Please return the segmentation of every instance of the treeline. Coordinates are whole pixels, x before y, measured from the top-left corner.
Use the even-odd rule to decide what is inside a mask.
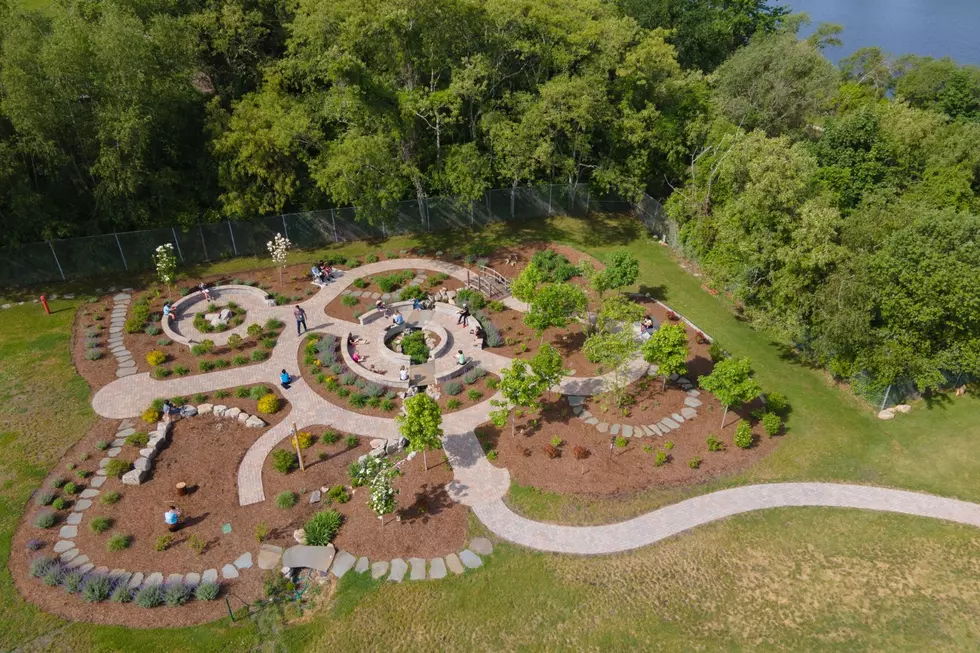
[[[440,194],[479,199],[487,189],[531,182],[582,183],[635,198],[646,189],[660,194],[683,170],[689,145],[688,126],[706,111],[710,97],[703,75],[759,31],[774,31],[785,11],[766,7],[763,0],[699,2],[572,0],[115,0],[57,0],[41,11],[16,10],[17,0],[0,0],[0,216],[4,244],[128,229],[352,205],[364,207],[361,217],[374,221],[389,218],[392,202]]]

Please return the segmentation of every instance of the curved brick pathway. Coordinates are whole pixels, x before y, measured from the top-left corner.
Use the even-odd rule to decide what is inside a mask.
[[[730,516],[761,509],[794,506],[821,506],[883,511],[934,518],[980,527],[980,505],[962,501],[914,492],[866,486],[825,483],[774,483],[733,488],[689,499],[616,524],[586,527],[563,526],[532,521],[515,514],[499,499],[473,506],[474,512],[489,529],[499,536],[514,543],[541,551],[576,554],[609,554],[643,547],[697,526]]]

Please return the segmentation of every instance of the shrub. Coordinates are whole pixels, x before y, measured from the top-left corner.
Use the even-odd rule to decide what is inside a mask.
[[[304,528],[306,535],[307,544],[311,546],[325,546],[332,541],[340,527],[342,522],[342,516],[337,511],[331,510],[317,512],[305,525]]]
[[[305,432],[299,432],[296,437],[300,448],[302,449],[306,449],[312,446],[315,441],[315,437],[312,433],[303,431]]]
[[[280,407],[279,399],[276,394],[269,393],[257,401],[257,411],[263,414],[273,414],[277,412]]]
[[[740,420],[736,427],[735,433],[733,439],[734,443],[740,448],[745,449],[750,448],[753,442],[753,436],[751,426],[746,420]]]
[[[617,436],[614,441],[615,446],[621,449],[625,448],[628,444],[628,439],[623,436]]]
[[[428,346],[425,341],[425,334],[420,330],[411,333],[403,337],[401,341],[401,349],[402,353],[410,357],[412,363],[417,364],[425,363],[429,359],[430,351]]]
[[[157,350],[152,350],[146,354],[146,361],[152,366],[156,366],[161,364],[165,362],[167,357],[164,353]]]
[[[35,495],[34,501],[37,506],[46,506],[51,504],[55,499],[55,494],[49,491],[44,491],[42,490]]]
[[[693,456],[688,462],[688,466],[692,469],[698,469],[702,461],[702,459],[698,456]]]
[[[287,449],[278,449],[273,454],[273,468],[284,475],[289,473],[298,467],[298,461],[295,452]]]
[[[168,607],[177,607],[186,603],[191,598],[191,589],[186,585],[182,583],[174,583],[167,587],[164,599]]]
[[[330,500],[343,504],[349,501],[350,496],[343,485],[333,485],[328,491],[327,495]]]
[[[194,591],[195,599],[203,601],[212,601],[216,599],[220,593],[220,586],[218,583],[210,582],[202,582]]]
[[[478,310],[484,308],[487,304],[485,297],[480,292],[470,289],[465,289],[465,288],[458,291],[455,299],[456,305],[468,304],[468,307],[473,310]]]
[[[295,506],[298,501],[298,496],[295,492],[285,491],[277,495],[276,502],[277,507],[281,509],[289,509]]]
[[[53,477],[50,485],[54,488],[60,488],[66,483],[66,479],[62,477]]]
[[[486,381],[486,385],[488,389],[495,390],[499,387],[500,381],[496,378],[491,378]]]
[[[362,289],[367,288],[370,283],[368,278],[361,277],[354,280],[352,284],[355,288]]]
[[[100,451],[104,451],[110,447],[110,443],[105,440],[97,440],[95,447]]]
[[[102,495],[99,502],[103,505],[113,505],[117,503],[121,498],[121,493],[113,491],[112,492],[108,492]]]
[[[341,438],[340,434],[332,430],[327,429],[321,436],[321,441],[326,444],[332,444],[338,442]]]
[[[416,299],[426,299],[427,294],[419,285],[409,285],[401,290],[399,294],[399,299],[402,301],[406,301]]]
[[[654,465],[658,467],[663,465],[668,462],[668,454],[661,450],[656,450],[655,456]]]
[[[82,591],[82,596],[85,601],[92,602],[102,602],[110,597],[112,589],[112,582],[108,577],[100,575],[89,576],[84,585]]]
[[[492,449],[486,453],[486,456],[488,460],[493,461],[497,459],[499,454],[497,450],[496,449]]]
[[[154,408],[150,407],[143,412],[141,416],[143,421],[147,423],[154,423],[158,422],[161,416],[161,412]]]
[[[380,397],[385,394],[385,388],[377,383],[369,382],[364,385],[363,391],[367,396],[372,397]]]
[[[253,323],[247,327],[246,331],[247,335],[254,338],[260,336],[263,332],[261,325]]]
[[[463,387],[460,383],[456,382],[447,382],[444,388],[447,394],[453,396],[460,394],[462,391]]]
[[[114,458],[105,466],[106,475],[119,478],[131,469],[132,465],[131,461]]]
[[[378,257],[375,253],[370,253],[365,256],[365,261],[368,263],[374,263],[378,262]]]
[[[156,336],[160,334],[162,330],[160,327],[155,324],[150,324],[145,327],[144,332],[145,333],[150,336]]]
[[[139,320],[133,317],[131,317],[125,321],[124,326],[126,333],[130,334],[134,334],[139,332],[143,330],[145,324],[145,320]]]
[[[362,408],[367,405],[368,398],[365,394],[361,393],[354,393],[350,395],[348,401],[349,405],[356,408]]]
[[[359,444],[359,438],[355,435],[349,435],[345,438],[344,442],[347,448],[356,448]]]
[[[265,337],[261,339],[261,346],[268,350],[273,350],[277,343],[277,339],[273,337]]]
[[[73,495],[78,493],[81,489],[73,482],[68,482],[62,488],[65,493]]]
[[[142,448],[148,444],[149,436],[147,432],[137,432],[128,436],[125,441],[126,445]]]
[[[348,388],[344,387],[340,387],[336,391],[339,397],[344,398],[348,397],[351,393],[351,392]]]
[[[281,321],[275,318],[269,318],[265,323],[264,327],[266,331],[275,331],[284,327],[284,322]]]
[[[215,344],[211,339],[206,339],[192,346],[191,351],[195,356],[199,356],[210,353],[214,350]]]
[[[231,334],[227,341],[227,346],[233,349],[237,349],[241,347],[243,343],[243,339],[240,335],[236,333],[237,334]]]
[[[196,534],[189,537],[188,541],[188,545],[197,555],[201,556],[207,547],[207,542]]]
[[[462,402],[457,399],[453,398],[448,400],[446,404],[447,410],[455,410],[462,406]]]
[[[573,449],[573,454],[574,458],[579,460],[586,459],[589,455],[590,451],[586,448],[581,446],[575,446]]]
[[[84,576],[81,572],[73,571],[63,575],[61,583],[69,593],[78,593],[83,588]]]
[[[435,287],[440,285],[449,279],[449,275],[444,273],[437,273],[428,279],[427,284],[431,287]]]
[[[728,357],[728,354],[719,343],[716,339],[711,345],[709,349],[709,356],[713,362],[718,362]]]
[[[214,392],[214,395],[215,399],[222,399],[226,398],[230,396],[230,393],[226,390],[219,390]]]
[[[269,357],[270,353],[266,350],[261,349],[257,349],[251,353],[251,359],[253,362],[257,362],[265,360]]]
[[[714,434],[709,434],[707,441],[707,445],[708,451],[715,452],[723,450],[724,446],[723,442],[717,438]]]
[[[26,549],[29,551],[36,551],[44,547],[45,543],[44,541],[37,539],[30,539],[26,544]]]
[[[473,389],[467,390],[467,395],[470,400],[474,402],[482,398],[483,394],[479,390]]]
[[[77,470],[76,474],[78,478],[83,480],[87,478],[92,474],[90,471],[82,469],[78,469],[80,470]]]
[[[172,341],[168,338],[160,338],[162,339],[158,339],[156,344],[159,346],[168,346],[172,344]]]
[[[154,545],[154,550],[160,552],[167,550],[173,539],[171,535],[163,535],[157,539]]]
[[[244,399],[250,397],[250,389],[246,387],[238,387],[235,391],[235,397]]]
[[[114,603],[129,603],[132,599],[132,590],[124,583],[119,583],[113,591],[110,597],[110,601]]]
[[[359,299],[351,295],[344,295],[341,299],[341,304],[347,307],[353,307],[359,305]]]
[[[160,585],[145,586],[135,593],[134,601],[137,605],[143,608],[153,608],[162,605],[164,601],[164,591]]]
[[[783,415],[788,410],[789,406],[788,399],[781,393],[775,392],[765,394],[765,404],[768,411],[778,415]]]
[[[90,520],[89,527],[92,532],[96,534],[100,534],[109,529],[112,524],[112,519],[99,516]]]
[[[55,562],[42,577],[42,581],[46,586],[53,587],[61,584],[64,573],[63,567],[59,564]]]
[[[675,447],[673,446],[675,446],[673,442],[669,440],[665,441],[663,446],[666,451],[669,451]]]
[[[550,444],[542,446],[542,451],[551,459],[559,458],[560,454],[560,450]]]
[[[117,552],[122,550],[128,548],[131,542],[131,537],[127,535],[117,534],[110,538],[107,543],[107,550],[110,552]]]
[[[37,556],[30,561],[29,572],[32,577],[38,578],[44,576],[56,563],[53,558],[46,556]]]
[[[173,371],[177,376],[186,376],[191,371],[186,366],[178,364],[174,366]]]
[[[555,447],[559,447],[563,445],[564,441],[558,436],[556,435],[551,438],[551,445]]]
[[[225,359],[218,359],[214,361],[214,365],[216,369],[224,369],[229,367],[230,365],[229,361]]]
[[[761,422],[764,430],[769,437],[772,437],[779,434],[782,427],[782,421],[778,415],[774,413],[765,413],[762,418]]]
[[[53,500],[51,505],[53,509],[58,510],[64,510],[68,506],[68,502],[62,497],[58,497]]]
[[[200,360],[199,363],[199,370],[203,372],[207,372],[212,371],[215,367],[215,362],[208,360]]]
[[[88,360],[93,361],[101,359],[103,355],[102,349],[90,349],[85,352],[85,358]]]
[[[349,372],[344,374],[341,378],[341,383],[346,386],[351,386],[355,384],[357,380],[357,376],[353,373]]]
[[[464,381],[468,384],[473,384],[477,382],[480,377],[476,374],[476,369],[469,370],[464,376]]]
[[[231,362],[235,365],[246,365],[249,361],[249,357],[243,354],[238,354],[232,358]]]
[[[254,400],[258,401],[271,392],[266,386],[262,385],[258,385],[251,388],[247,390],[247,396]]]

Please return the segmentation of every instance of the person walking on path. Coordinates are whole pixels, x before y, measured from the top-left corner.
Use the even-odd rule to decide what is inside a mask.
[[[464,304],[462,308],[458,313],[457,325],[468,326],[468,317],[471,315],[468,308],[468,304]]]
[[[297,305],[294,310],[294,317],[296,321],[297,327],[297,335],[308,330],[306,322],[306,315],[305,311],[301,306]]]

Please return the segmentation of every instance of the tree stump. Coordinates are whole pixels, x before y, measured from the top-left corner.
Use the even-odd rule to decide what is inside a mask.
[[[176,492],[177,496],[186,496],[186,482],[180,482],[176,484]]]

